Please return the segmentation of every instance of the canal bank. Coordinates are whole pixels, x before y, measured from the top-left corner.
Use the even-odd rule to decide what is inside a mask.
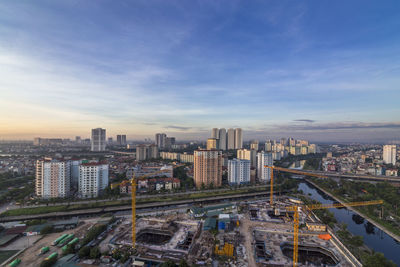
[[[366,219],[362,217],[356,212],[346,208],[333,208],[329,210],[334,216],[338,223],[347,224],[347,231],[351,233],[354,236],[361,236],[363,239],[363,243],[369,248],[377,252],[383,253],[387,259],[391,260],[400,267],[400,242],[390,236],[383,231],[376,227]],[[336,202],[335,199],[326,194],[321,190],[304,180],[298,184],[298,190],[302,190],[303,194],[314,200],[324,204],[332,204]]]
[[[366,220],[373,224],[373,225],[381,230],[394,239],[398,242],[400,242],[400,236],[397,235],[391,232],[383,226],[371,218],[359,211],[352,207],[345,207],[348,209],[352,211],[362,217]],[[342,203],[342,204],[346,204],[345,202],[333,195],[329,192],[324,189],[308,179],[305,179],[305,181],[317,188],[319,190],[323,192],[330,197],[336,201]]]

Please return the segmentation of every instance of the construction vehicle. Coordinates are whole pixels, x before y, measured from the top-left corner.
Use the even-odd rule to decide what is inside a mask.
[[[68,235],[69,234],[64,234],[62,235],[52,242],[52,245],[55,246],[63,239],[67,237]]]
[[[292,173],[302,175],[311,176],[321,178],[327,178],[329,177],[321,174],[317,174],[309,172],[305,172],[305,171],[291,169],[280,167],[275,166],[271,166],[265,165],[264,167],[268,168],[271,170],[270,173],[270,205],[273,206],[274,202],[273,198],[274,190],[273,184],[274,182],[274,178],[273,174],[274,170]]]
[[[305,210],[311,210],[309,211],[321,209],[337,208],[346,207],[363,206],[383,204],[383,200],[375,200],[373,201],[356,202],[342,203],[322,204],[300,205],[291,206],[286,208],[287,212],[288,211],[294,212],[293,219],[294,232],[293,251],[293,267],[297,267],[298,259],[298,248],[299,226],[299,211],[301,208]]]
[[[131,180],[131,196],[132,216],[132,249],[135,249],[136,245],[136,180],[134,172],[133,172]],[[166,171],[164,170],[160,170],[155,172],[154,172],[138,177],[137,179],[143,178],[147,177],[152,176],[159,173],[163,173]]]
[[[75,238],[69,242],[67,243],[69,244],[66,244],[71,246],[76,244],[79,240],[79,238]]]
[[[72,239],[74,238],[74,234],[70,234],[65,237],[65,238],[58,242],[57,246],[61,247],[62,246],[68,242]]]

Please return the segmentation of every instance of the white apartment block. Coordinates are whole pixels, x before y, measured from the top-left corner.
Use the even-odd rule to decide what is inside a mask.
[[[231,184],[239,185],[240,184],[245,184],[250,182],[250,170],[251,164],[250,160],[238,159],[228,160],[228,182]]]
[[[37,196],[43,198],[62,198],[67,197],[70,193],[71,180],[70,167],[70,163],[67,161],[61,161],[49,159],[42,160],[37,160],[36,165],[36,185],[35,187]]]
[[[79,166],[79,175],[78,192],[80,197],[86,198],[90,198],[97,197],[100,191],[105,189],[108,185],[108,164],[96,163],[84,163]]]
[[[270,179],[271,169],[269,168],[264,167],[265,165],[270,166],[274,165],[273,164],[273,157],[272,153],[269,153],[261,152],[257,154],[257,177],[260,182],[266,182],[270,181]]]
[[[238,149],[237,152],[237,158],[239,159],[250,160],[251,164],[251,167],[256,168],[257,162],[257,152],[256,150],[242,149]]]
[[[383,162],[386,164],[391,164],[395,165],[396,161],[396,153],[397,153],[396,149],[396,145],[384,145],[383,148]]]

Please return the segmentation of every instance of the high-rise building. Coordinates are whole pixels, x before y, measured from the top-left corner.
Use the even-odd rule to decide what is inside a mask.
[[[264,165],[271,166],[273,165],[273,157],[272,153],[269,153],[261,152],[257,154],[257,177],[260,183],[261,182],[265,182],[270,181],[270,179],[271,169],[263,166],[266,166]]]
[[[161,149],[165,148],[166,140],[167,137],[165,133],[157,133],[155,136],[155,138],[156,144],[159,149]]]
[[[265,144],[264,151],[269,152],[273,151],[272,150],[272,144],[271,140],[267,140]]]
[[[91,151],[98,152],[105,151],[106,147],[106,130],[101,128],[95,128],[97,129],[92,129],[91,138]]]
[[[239,149],[243,148],[243,144],[242,129],[240,128],[236,128],[235,131],[235,149]]]
[[[287,142],[286,138],[282,138],[280,139],[280,143],[282,146],[286,146]]]
[[[121,145],[126,146],[127,142],[126,141],[126,135],[122,135],[121,138]]]
[[[241,184],[245,184],[250,182],[250,166],[251,164],[249,160],[239,159],[228,160],[228,182],[231,184],[236,184],[234,185]]]
[[[240,159],[249,160],[251,163],[251,167],[255,168],[257,163],[257,151],[252,149],[251,150],[245,149],[240,149],[238,150],[237,151],[237,158]]]
[[[213,150],[217,149],[217,143],[218,143],[216,138],[208,138],[207,141],[207,150]]]
[[[43,198],[60,198],[67,197],[70,193],[71,182],[70,165],[68,161],[61,161],[48,158],[42,160],[37,160],[36,165],[36,196]]]
[[[219,129],[217,128],[213,128],[211,134],[211,138],[219,139]]]
[[[296,140],[291,137],[290,137],[288,141],[288,145],[291,146],[295,146],[296,144]]]
[[[194,153],[194,181],[197,188],[201,188],[203,186],[207,186],[212,185],[216,187],[221,186],[222,182],[222,151],[216,150],[195,150]]]
[[[108,164],[98,163],[84,163],[79,166],[79,175],[78,192],[80,197],[87,198],[97,197],[99,195],[100,191],[105,189],[108,185],[109,181],[108,176]]]
[[[113,144],[113,139],[114,138],[110,137],[108,139],[108,144],[111,145]]]
[[[82,143],[81,142],[81,137],[80,136],[76,136],[75,138],[75,142],[78,144]]]
[[[226,139],[227,135],[226,130],[225,128],[221,128],[220,130],[219,128],[219,149],[222,150],[226,150],[227,146],[227,137]]]
[[[397,152],[396,149],[396,145],[384,145],[383,148],[383,162],[386,164],[391,164],[395,165],[396,163],[396,156]]]
[[[122,143],[122,136],[121,135],[117,135],[117,145],[121,145]]]
[[[259,149],[259,142],[258,140],[255,140],[251,141],[250,145],[250,149],[258,151]]]
[[[235,149],[235,129],[231,128],[229,128],[227,132],[227,149],[230,150]]]
[[[139,161],[156,158],[159,158],[159,151],[157,145],[153,144],[151,145],[142,144],[137,146],[136,147],[136,160]]]
[[[165,148],[171,148],[174,144],[175,146],[175,137],[166,137],[165,140]]]

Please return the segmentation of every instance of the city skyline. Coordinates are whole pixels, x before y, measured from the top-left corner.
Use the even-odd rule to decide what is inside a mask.
[[[109,137],[125,132],[128,139],[142,139],[151,137],[158,132],[164,132],[181,140],[206,140],[212,127],[243,128],[244,140],[286,137],[302,138],[318,142],[385,142],[400,139],[399,105],[400,49],[396,44],[400,41],[398,16],[400,5],[396,0],[384,4],[371,1],[354,1],[343,8],[343,1],[322,4],[317,1],[294,3],[287,1],[270,1],[251,3],[240,1],[203,1],[188,3],[181,1],[89,2],[16,1],[0,3],[1,20],[0,33],[0,68],[3,76],[0,82],[0,139],[31,140],[35,137],[88,137],[92,128],[105,128]]]

